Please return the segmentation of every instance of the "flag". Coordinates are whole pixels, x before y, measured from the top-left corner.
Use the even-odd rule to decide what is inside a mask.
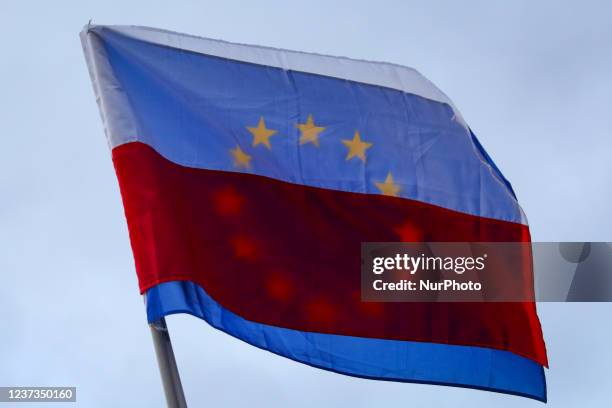
[[[121,190],[140,290],[145,296],[149,322],[174,313],[188,313],[245,342],[302,363],[348,375],[374,379],[462,386],[546,400],[544,370],[548,361],[534,302],[494,303],[372,303],[360,301],[360,246],[361,242],[428,241],[530,242],[528,223],[509,184],[478,141],[450,100],[416,70],[403,66],[238,44],[141,27],[89,26],[80,34]]]

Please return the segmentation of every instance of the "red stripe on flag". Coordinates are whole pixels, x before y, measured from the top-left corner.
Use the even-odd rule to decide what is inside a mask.
[[[384,303],[368,304],[360,302],[360,242],[392,242],[408,238],[434,242],[474,241],[489,242],[530,241],[529,229],[523,225],[469,215],[408,199],[337,191],[303,186],[249,174],[188,168],[168,161],[147,145],[135,141],[113,149],[113,159],[120,184],[141,292],[159,283],[175,280],[188,280],[199,284],[221,305],[248,320],[297,330],[364,337],[419,341],[488,347],[512,351],[546,365],[548,360],[534,303]]]

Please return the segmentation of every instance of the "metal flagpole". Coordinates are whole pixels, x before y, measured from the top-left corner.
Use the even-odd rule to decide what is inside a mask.
[[[187,406],[179,374],[167,326],[164,317],[159,320],[149,324],[151,331],[157,359],[168,408],[186,408]]]

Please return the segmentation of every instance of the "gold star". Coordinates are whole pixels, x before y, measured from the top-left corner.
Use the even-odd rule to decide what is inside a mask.
[[[352,140],[343,139],[342,142],[349,150],[346,159],[347,161],[354,157],[359,157],[364,163],[366,160],[366,155],[365,157],[366,150],[372,146],[372,143],[365,142],[361,140],[360,136],[359,131],[356,131]]]
[[[325,127],[315,126],[313,118],[310,114],[307,119],[306,123],[296,125],[302,133],[300,139],[300,144],[302,145],[306,143],[313,143],[317,147],[319,147],[319,141],[318,139],[319,133],[326,129]]]
[[[392,196],[398,196],[399,191],[401,189],[399,185],[395,184],[392,176],[391,172],[389,172],[384,182],[376,182],[376,187],[380,190],[383,195]]]
[[[233,155],[234,161],[234,165],[239,168],[250,168],[250,166],[251,156],[244,152],[240,147],[241,146],[236,146],[236,148],[230,150],[232,157]]]
[[[263,117],[260,117],[257,127],[247,127],[247,129],[253,136],[253,146],[257,146],[257,145],[261,144],[265,145],[268,149],[271,149],[271,145],[269,140],[271,136],[277,133],[278,131],[266,128],[266,125]]]

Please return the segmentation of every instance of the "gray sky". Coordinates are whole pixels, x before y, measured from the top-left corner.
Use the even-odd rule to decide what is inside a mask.
[[[163,406],[163,394],[134,269],[119,192],[78,37],[79,30],[92,17],[97,24],[131,24],[146,25],[226,40],[405,64],[417,68],[451,97],[494,160],[513,184],[530,221],[534,241],[612,241],[612,22],[612,6],[607,2],[517,1],[510,2],[366,1],[251,2],[219,1],[73,1],[34,2],[2,0],[0,7],[0,75],[3,79],[0,91],[0,275],[0,385],[77,385],[80,407]],[[300,365],[242,343],[189,316],[175,316],[168,320],[187,397],[192,406],[388,406],[485,407],[543,406],[536,402],[512,396],[456,388],[379,382],[351,378]],[[539,308],[552,368],[547,371],[550,407],[598,407],[610,399],[612,356],[609,345],[611,304],[543,304]]]

